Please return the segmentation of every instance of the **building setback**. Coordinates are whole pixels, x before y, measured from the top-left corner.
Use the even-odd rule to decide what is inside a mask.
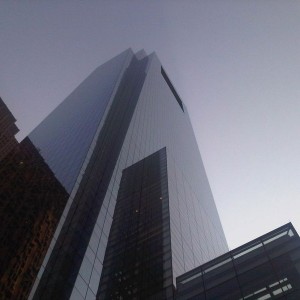
[[[143,51],[135,53],[128,49],[98,68],[82,83],[28,136],[28,140],[32,143],[68,196],[67,202],[47,252],[30,293],[30,299],[173,299],[176,282],[176,277],[215,257],[225,253],[228,248],[186,108],[167,75],[155,53],[148,55]]]
[[[268,233],[213,260],[182,275],[177,278],[177,300],[190,300],[194,299],[201,300],[225,299],[236,300],[254,300],[277,299],[295,300],[300,299],[300,238],[291,223],[287,224]]]

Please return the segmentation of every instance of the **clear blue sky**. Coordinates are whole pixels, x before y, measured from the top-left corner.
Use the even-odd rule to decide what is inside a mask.
[[[22,139],[82,81],[96,67],[128,47],[138,50],[143,48],[148,52],[156,51],[178,92],[188,107],[206,170],[229,244],[233,248],[291,220],[300,233],[300,137],[300,2],[287,0],[243,1],[234,0],[158,1],[135,0],[105,1],[55,1],[0,1],[0,95],[17,118],[17,124],[21,131],[18,137]]]

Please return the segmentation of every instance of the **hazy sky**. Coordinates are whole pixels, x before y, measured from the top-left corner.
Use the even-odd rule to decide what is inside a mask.
[[[300,28],[300,1],[276,0],[229,1],[225,0],[140,1],[77,1],[73,0],[29,1],[0,1],[0,95],[18,120],[17,124],[21,131],[17,138],[22,139],[82,81],[97,66],[129,47],[136,51],[143,48],[148,52],[156,51],[170,78],[188,108],[212,190],[230,248],[236,247],[291,220],[300,234]]]

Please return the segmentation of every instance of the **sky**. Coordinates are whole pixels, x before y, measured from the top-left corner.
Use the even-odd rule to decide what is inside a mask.
[[[176,1],[160,0],[80,1],[74,0],[28,1],[0,0],[0,95],[16,118],[20,133],[16,136],[20,141],[60,103],[98,66],[129,47],[136,51],[144,48],[147,53],[156,52],[182,100],[187,106],[211,187],[230,249],[234,248],[290,221],[300,234],[300,137],[300,1],[276,1],[200,0]]]

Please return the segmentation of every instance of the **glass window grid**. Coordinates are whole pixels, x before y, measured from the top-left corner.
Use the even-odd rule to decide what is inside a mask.
[[[158,134],[156,129],[158,124],[163,120],[165,115],[169,114],[174,116],[174,118],[181,117],[183,122],[185,122],[183,117],[179,116],[173,106],[173,99],[169,99],[170,92],[166,90],[166,98],[157,106],[157,100],[163,97],[157,92],[161,89],[168,88],[163,85],[164,83],[149,75],[145,83],[145,87],[142,92],[141,99],[139,102],[127,135],[132,137],[131,141],[125,140],[123,148],[120,155],[116,169],[115,176],[119,176],[118,182],[120,181],[121,171],[127,166],[160,148],[167,143],[167,150],[175,162],[175,157],[181,157],[181,152],[175,149],[178,142],[178,137],[182,136],[182,126],[173,126],[173,124],[165,124],[161,127],[166,129]],[[198,253],[197,257],[197,261],[205,262],[203,260],[206,255],[200,245],[213,244],[213,242],[207,239],[203,240],[204,236],[198,234],[195,238],[195,233],[190,233],[191,230],[187,228],[192,226],[188,223],[185,224],[186,229],[180,231],[179,239],[183,240],[182,235],[186,232],[193,237],[192,241],[196,240],[193,252]],[[199,210],[189,209],[191,213],[185,213],[185,218],[194,217],[196,223],[200,213]],[[106,206],[111,207],[110,212],[105,212],[105,214],[109,213],[111,217],[115,202],[108,202]],[[187,205],[185,204],[177,209],[182,211],[182,216],[186,210]],[[186,164],[188,168],[194,164],[193,160],[185,158],[186,162],[190,160],[190,163]],[[158,87],[156,91],[152,91],[151,85],[153,84],[153,80]],[[184,193],[179,192],[186,200],[191,198]],[[118,183],[111,185],[116,192],[118,189]],[[179,181],[190,180],[185,177],[181,176]],[[147,90],[147,83],[151,87],[151,94]],[[226,243],[223,239],[223,252],[226,248]],[[184,243],[189,245],[190,239]],[[173,208],[174,200],[169,209]],[[136,144],[132,141],[139,141]],[[204,212],[204,208],[200,209]],[[194,211],[198,211],[197,215]],[[180,190],[183,189],[181,185]],[[177,220],[173,218],[174,222]],[[190,245],[188,248],[190,252]],[[150,67],[150,73],[152,72]],[[198,178],[198,176],[193,177]]]
[[[203,282],[206,289],[205,295],[203,299],[210,299],[209,294],[211,290],[222,291],[221,286],[228,281],[228,276],[235,277],[239,285],[235,289],[241,293],[241,297],[229,299],[261,299],[278,295],[284,294],[288,292],[296,296],[298,292],[293,288],[293,283],[287,282],[286,276],[292,276],[293,280],[297,280],[300,285],[300,273],[298,270],[298,275],[293,276],[297,260],[290,260],[294,257],[300,258],[300,239],[290,223],[284,226],[239,248],[208,263],[178,278],[178,286],[183,298],[179,297],[179,299],[188,299],[183,296],[188,294],[190,290]],[[279,255],[271,256],[272,252],[278,248],[278,245],[292,245],[296,246],[288,247],[283,247],[283,251]],[[228,292],[223,291],[225,299],[229,296]],[[245,265],[242,272],[240,261]],[[298,256],[293,254],[298,252]],[[294,287],[298,286],[296,282]],[[288,240],[285,239],[288,235]],[[251,258],[254,263],[251,263]],[[208,274],[211,279],[208,279]],[[198,296],[200,298],[200,291]]]

